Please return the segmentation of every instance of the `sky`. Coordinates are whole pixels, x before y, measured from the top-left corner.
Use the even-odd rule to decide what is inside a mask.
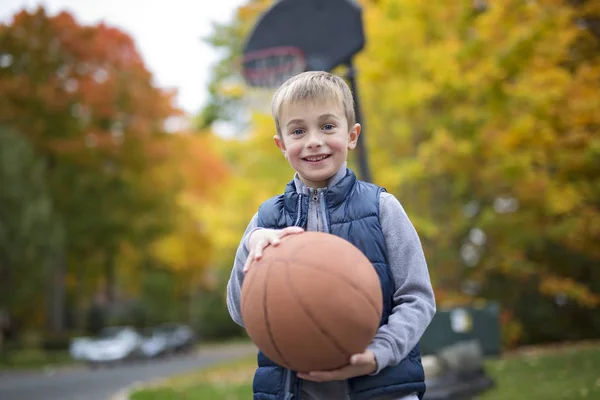
[[[51,0],[0,0],[0,22],[9,23],[14,14],[24,8],[32,10],[43,4],[51,15],[61,11],[69,11],[80,24],[93,24],[103,21],[107,24],[119,28],[129,34],[134,40],[145,62],[146,66],[153,74],[157,85],[164,88],[174,88],[178,90],[177,105],[190,114],[198,113],[207,98],[206,88],[208,83],[211,65],[216,62],[218,56],[215,50],[203,42],[202,38],[210,34],[213,21],[224,22],[231,20],[237,7],[243,4],[245,0]]]

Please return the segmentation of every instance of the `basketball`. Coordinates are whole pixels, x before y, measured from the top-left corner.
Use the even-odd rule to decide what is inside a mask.
[[[365,351],[378,329],[382,311],[382,295],[379,278],[373,266],[361,251],[349,242],[335,235],[318,232],[304,232],[283,237],[279,245],[265,248],[261,259],[250,266],[242,284],[241,311],[244,325],[249,337],[266,356],[279,365],[297,372],[306,372],[337,369],[348,364],[351,356]]]

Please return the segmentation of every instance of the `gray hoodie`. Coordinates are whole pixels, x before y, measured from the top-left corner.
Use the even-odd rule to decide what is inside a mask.
[[[418,235],[399,201],[391,194],[383,192],[380,197],[380,221],[385,239],[389,264],[395,285],[394,300],[394,309],[386,324],[380,327],[368,349],[374,352],[377,363],[376,374],[385,367],[398,364],[418,342],[436,311],[435,299],[426,262]],[[241,288],[244,276],[242,270],[249,253],[248,238],[253,231],[257,229],[257,214],[255,214],[247,227],[237,251],[232,272],[227,287],[227,304],[230,315],[235,322],[243,326],[240,304]],[[328,227],[324,223],[322,204],[323,189],[308,188],[295,174],[294,180],[297,192],[309,195],[310,199],[306,231],[328,232]],[[302,400],[339,399],[346,399],[346,382],[337,381],[321,383],[304,381]],[[345,176],[346,164],[329,180],[329,186],[333,186]]]

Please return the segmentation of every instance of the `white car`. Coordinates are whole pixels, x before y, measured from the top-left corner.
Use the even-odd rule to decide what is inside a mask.
[[[140,347],[141,351],[145,357],[149,358],[153,358],[167,354],[171,352],[169,344],[169,338],[167,334],[159,330],[155,329],[149,329],[142,334],[143,340]]]
[[[70,350],[71,356],[75,359],[86,361],[94,364],[101,363],[108,363],[122,360],[140,355],[143,339],[132,327],[110,327],[102,330],[97,338],[75,338],[71,343]]]
[[[75,360],[85,360],[85,350],[88,345],[88,342],[93,339],[86,337],[79,337],[71,340],[69,350],[71,357]]]
[[[164,323],[155,328],[158,331],[166,335],[170,352],[180,352],[192,349],[196,342],[196,336],[191,328],[187,325],[174,323]]]

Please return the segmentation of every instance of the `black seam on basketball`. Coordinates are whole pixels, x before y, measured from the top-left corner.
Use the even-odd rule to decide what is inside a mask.
[[[259,272],[254,269],[248,271],[244,279],[242,286],[242,297],[241,306],[242,318],[248,308],[247,303],[250,303],[253,298],[257,296],[256,292],[258,291],[257,286],[252,283],[257,280],[256,277]],[[243,317],[242,320],[243,323]]]
[[[381,314],[383,313],[378,312],[377,305],[373,301],[371,297],[361,287],[346,279],[344,275],[335,274],[330,271],[323,270],[318,267],[308,264],[303,265],[321,273],[327,274],[331,276],[335,276],[337,279],[341,276],[344,281],[351,287],[363,296],[368,302],[372,307],[372,309],[378,320],[381,319]]]
[[[331,275],[341,279],[366,298],[368,302],[372,305],[374,311],[378,319],[380,319],[383,313],[378,312],[376,303],[374,303],[372,299],[363,288],[355,284],[346,278],[346,276],[334,273],[330,271],[324,270],[316,266],[308,264],[304,264],[303,266],[309,267],[323,273]],[[273,261],[286,263],[288,262],[284,260],[279,258],[273,258]]]
[[[268,316],[267,297],[268,289],[268,285],[269,279],[264,279],[263,300],[263,309],[265,320],[266,329],[274,349],[283,362],[287,365],[284,366],[289,368],[290,364],[283,356],[275,341],[274,336],[272,332]],[[268,276],[269,270],[271,267],[272,263],[269,263],[266,267],[268,268],[266,273]]]
[[[343,355],[349,354],[352,352],[345,349],[337,342],[335,338],[324,329],[321,326],[317,320],[307,307],[302,302],[302,296],[295,287],[291,278],[289,264],[285,271],[286,281],[295,296],[293,297],[297,302],[301,308],[313,323],[320,333],[324,335]]]
[[[347,275],[341,274],[341,275],[333,273],[330,271],[325,271],[313,265],[307,264],[306,266],[317,270],[323,272],[327,273],[343,280],[353,288],[362,294],[372,306],[378,318],[381,318],[381,313],[377,313],[377,305],[373,302],[371,298],[365,290],[360,286],[356,285],[345,276]],[[306,247],[310,246],[310,244],[306,243],[296,248],[301,251]],[[345,239],[338,237],[340,239],[352,244]],[[367,259],[368,262],[372,265],[371,261]],[[360,252],[358,248],[356,249]]]
[[[254,269],[249,270],[243,280],[241,289],[242,293],[241,299],[240,304],[241,302],[241,308],[242,318],[245,313],[245,311],[248,307],[246,305],[251,297],[255,294],[256,287],[252,285],[252,282],[256,280],[256,275],[258,272]],[[243,317],[242,321],[243,323]]]
[[[242,282],[241,290],[240,309],[241,307],[242,323],[243,321],[243,315],[245,314],[246,304],[250,295],[254,292],[250,290],[251,286],[252,288],[251,283],[254,277],[253,271],[249,271],[247,275],[244,278]]]

